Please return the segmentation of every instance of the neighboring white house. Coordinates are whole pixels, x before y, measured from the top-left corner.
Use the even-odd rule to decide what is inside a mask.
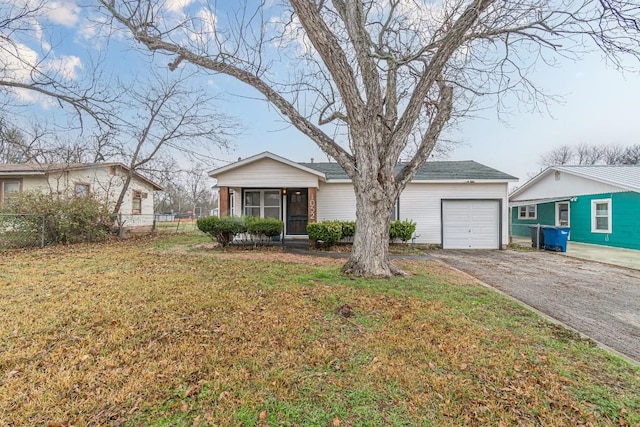
[[[24,164],[0,164],[0,205],[13,194],[35,190],[66,197],[81,197],[91,194],[100,200],[104,200],[112,208],[115,204],[122,190],[129,168],[120,163],[70,164],[44,164],[26,163]],[[141,231],[152,230],[154,215],[154,191],[160,191],[163,187],[135,172],[126,194],[119,212],[124,228],[129,231]]]
[[[415,243],[441,244],[445,248],[500,248],[508,243],[508,183],[518,179],[473,161],[439,161],[425,164],[400,196],[393,214],[393,218],[413,220],[416,224]],[[306,237],[306,226],[308,222],[327,220],[354,220],[356,216],[356,205],[353,187],[347,173],[335,162],[312,163],[297,163],[269,152],[265,152],[211,171],[209,175],[217,180],[219,191],[219,211],[222,216],[226,215],[272,217],[282,219],[285,224],[285,238]]]

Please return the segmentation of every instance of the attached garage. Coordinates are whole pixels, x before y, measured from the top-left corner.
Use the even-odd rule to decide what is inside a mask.
[[[501,245],[501,205],[500,200],[442,200],[442,245],[444,249],[500,249]]]
[[[508,240],[508,182],[515,182],[517,178],[473,161],[430,161],[423,165],[398,198],[392,216],[396,219],[412,221],[417,225],[410,242],[425,244],[441,245],[445,248],[500,249]],[[320,162],[298,163],[271,153],[265,152],[222,167],[209,173],[216,180],[220,192],[219,209],[220,215],[259,215],[279,218],[285,223],[284,238],[305,238],[305,222],[329,220],[355,220],[357,215],[355,192],[349,176],[337,162]],[[404,164],[398,164],[399,174]]]

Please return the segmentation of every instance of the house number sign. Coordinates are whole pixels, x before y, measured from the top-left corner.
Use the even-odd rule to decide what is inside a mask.
[[[316,220],[316,208],[315,191],[310,191],[309,194],[309,203],[308,201],[309,209],[309,213],[308,211],[309,217],[309,222],[315,222]]]

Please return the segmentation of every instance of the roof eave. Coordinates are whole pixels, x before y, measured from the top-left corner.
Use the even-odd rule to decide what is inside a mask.
[[[309,168],[272,153],[266,151],[255,155],[210,171],[208,174],[211,178],[216,178],[218,175],[240,167],[244,166],[262,159],[268,158],[270,159],[314,175],[323,180],[326,180],[326,175],[323,173],[314,169]]]

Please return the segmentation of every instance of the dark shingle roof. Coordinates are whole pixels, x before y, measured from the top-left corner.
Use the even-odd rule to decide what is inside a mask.
[[[473,161],[433,161],[428,162],[419,169],[414,180],[427,181],[473,180],[516,180],[517,178],[497,170]],[[349,179],[349,177],[339,164],[323,162],[324,163],[298,163],[301,165],[324,173],[328,181],[340,179]],[[396,169],[396,174],[403,166],[403,164],[399,164]]]

